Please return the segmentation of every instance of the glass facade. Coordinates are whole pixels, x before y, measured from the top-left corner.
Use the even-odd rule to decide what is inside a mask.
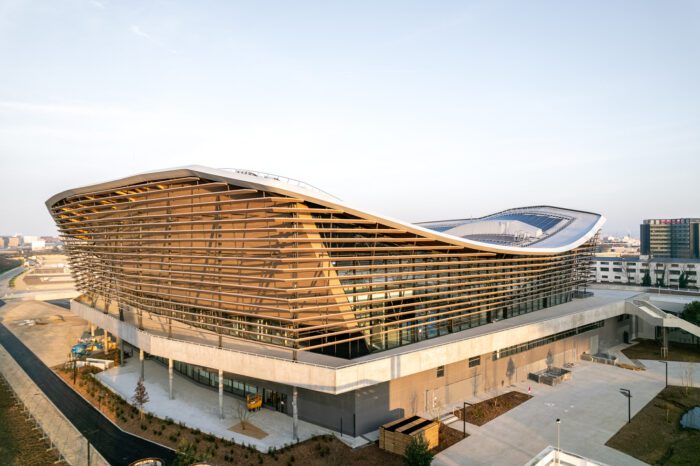
[[[286,413],[287,411],[287,395],[256,384],[252,382],[236,379],[233,374],[224,373],[223,388],[225,392],[235,395],[244,399],[248,395],[254,395],[259,393],[263,395],[263,405],[275,410]],[[213,371],[206,368],[185,363],[178,361],[173,361],[173,369],[177,372],[189,378],[198,383],[218,389],[219,382],[218,371]],[[167,366],[169,361],[165,358],[155,356],[150,357],[166,366]]]
[[[599,321],[594,323],[581,326],[565,331],[550,335],[549,336],[504,348],[493,352],[492,360],[496,360],[519,353],[527,351],[541,346],[595,329],[599,328],[604,326],[604,321]]]

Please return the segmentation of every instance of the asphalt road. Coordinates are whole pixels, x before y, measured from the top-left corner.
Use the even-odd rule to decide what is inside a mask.
[[[148,457],[157,457],[165,460],[167,465],[175,460],[175,451],[132,435],[120,430],[91,405],[69,387],[2,324],[0,324],[0,342],[29,376],[46,395],[103,456],[112,465],[118,466],[126,465],[138,459]]]
[[[27,269],[25,266],[19,266],[15,268],[4,272],[0,276],[0,297],[4,296],[10,291],[9,285],[9,281],[13,276],[17,275]]]
[[[59,299],[57,300],[49,300],[45,301],[45,302],[58,306],[62,307],[68,310],[70,310],[70,299]]]

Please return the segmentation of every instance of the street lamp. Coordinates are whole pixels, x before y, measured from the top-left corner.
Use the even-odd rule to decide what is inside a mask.
[[[659,361],[664,364],[665,364],[665,387],[668,387],[668,362],[666,361]]]
[[[631,392],[629,389],[621,388],[619,390],[622,395],[628,398],[628,425],[631,421],[631,396],[632,398]]]
[[[466,411],[467,405],[472,405],[469,403],[465,402],[463,402],[463,411],[462,415],[463,419],[463,438],[466,438]]]
[[[556,464],[559,465],[560,463],[560,426],[561,422],[560,418],[556,418],[557,436],[557,443],[556,460]]]

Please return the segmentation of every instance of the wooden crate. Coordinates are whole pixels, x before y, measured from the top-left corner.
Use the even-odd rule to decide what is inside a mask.
[[[379,432],[379,447],[383,449],[403,456],[408,445],[413,437],[422,437],[427,444],[429,449],[437,447],[439,443],[439,423],[417,416],[409,416],[386,424],[380,427]]]

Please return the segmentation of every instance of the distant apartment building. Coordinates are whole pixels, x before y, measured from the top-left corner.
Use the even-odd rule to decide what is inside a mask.
[[[46,249],[46,242],[43,240],[35,240],[30,243],[31,245],[31,250],[33,251]]]
[[[21,237],[17,236],[12,236],[14,237],[9,237],[7,243],[7,248],[19,248],[21,243]]]
[[[640,226],[641,247],[640,252],[642,256],[648,256],[654,258],[677,258],[700,259],[700,218],[680,218],[678,219],[646,219]]]
[[[651,285],[676,288],[684,286],[681,279],[682,273],[687,279],[687,288],[694,289],[698,288],[697,274],[700,269],[700,259],[662,258],[643,260],[638,257],[627,258],[619,257],[593,257],[591,273],[596,283],[606,283],[636,285],[644,285],[644,277],[648,271]]]

